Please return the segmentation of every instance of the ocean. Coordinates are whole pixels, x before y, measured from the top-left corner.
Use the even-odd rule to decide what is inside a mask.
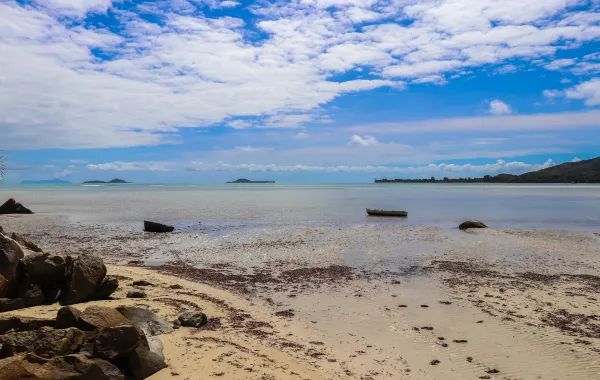
[[[129,184],[92,186],[74,185],[0,185],[0,200],[15,198],[37,213],[65,216],[72,222],[81,222],[111,224],[133,224],[148,219],[176,225],[182,229],[193,229],[197,226],[246,226],[255,228],[275,226],[348,226],[366,224],[392,224],[454,228],[463,221],[469,219],[480,219],[492,227],[531,229],[554,229],[584,231],[600,231],[600,185],[566,185],[444,184],[316,184],[296,185],[274,184],[166,185],[145,185]],[[366,207],[408,211],[408,218],[383,218],[366,216]]]

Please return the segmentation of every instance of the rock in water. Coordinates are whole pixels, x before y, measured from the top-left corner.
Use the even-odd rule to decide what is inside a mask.
[[[11,298],[16,295],[23,274],[19,264],[20,260],[24,257],[24,253],[21,247],[17,242],[2,234],[0,234],[0,297],[6,297]]]
[[[200,311],[186,311],[181,314],[178,318],[180,325],[186,327],[194,327],[198,328],[207,324],[208,320],[206,315]]]
[[[460,230],[463,230],[471,228],[487,228],[489,227],[482,222],[477,220],[469,220],[471,221],[466,221],[460,224],[459,227]]]
[[[26,277],[21,284],[19,290],[19,297],[22,299],[25,306],[29,307],[41,305],[45,302],[45,297],[41,287],[36,283],[29,277]]]
[[[27,256],[22,259],[21,260],[25,268],[26,273],[36,282],[40,284],[44,287],[52,287],[64,282],[66,274],[66,268],[65,259],[61,256],[42,253],[35,253]]]
[[[122,314],[138,328],[142,330],[147,337],[150,337],[173,332],[173,329],[167,321],[159,317],[152,311],[146,308],[127,306],[121,306],[116,309]]]
[[[118,279],[110,276],[107,276],[102,282],[98,289],[96,291],[90,298],[90,300],[102,300],[107,299],[118,289],[119,285]]]
[[[144,221],[144,229],[146,232],[163,233],[173,232],[175,228],[174,226],[170,226],[158,223],[148,221]]]
[[[0,312],[4,312],[21,309],[25,307],[25,305],[22,299],[18,298],[0,298]]]
[[[32,214],[32,211],[25,207],[20,203],[17,202],[12,198],[10,199],[0,206],[0,214]]]
[[[89,306],[80,315],[77,322],[77,327],[85,331],[89,331],[103,328],[114,327],[125,324],[133,324],[116,309],[107,307],[95,306]]]
[[[34,252],[43,252],[41,248],[40,248],[34,243],[28,239],[24,237],[13,232],[11,235],[11,238],[16,241],[22,246]]]
[[[118,359],[127,357],[130,352],[140,343],[141,335],[140,331],[134,325],[120,325],[120,326],[105,328],[101,329],[95,341],[94,348],[94,356],[106,360],[113,361]]]
[[[62,291],[61,302],[66,305],[87,301],[97,290],[106,276],[106,268],[102,260],[97,256],[89,254],[83,254],[76,258],[67,270],[67,274],[65,284]]]

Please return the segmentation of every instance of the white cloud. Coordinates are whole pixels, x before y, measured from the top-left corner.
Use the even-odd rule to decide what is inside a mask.
[[[577,162],[583,161],[579,158],[577,157],[574,157],[572,161],[572,162],[576,163]]]
[[[471,164],[458,165],[446,163],[404,167],[367,165],[363,166],[342,165],[328,166],[299,164],[295,165],[260,164],[230,164],[221,162],[213,163],[208,163],[193,161],[185,163],[163,162],[118,162],[94,165],[88,165],[88,170],[117,171],[149,171],[166,170],[162,168],[171,168],[168,170],[187,170],[208,172],[213,171],[229,171],[266,172],[327,172],[331,173],[342,172],[367,173],[394,173],[409,176],[420,176],[443,175],[454,177],[469,177],[503,173],[518,174],[550,167],[556,164],[550,159],[540,164],[531,164],[518,161],[508,162],[504,160],[498,160],[492,164],[475,165]]]
[[[245,152],[251,153],[255,152],[259,152],[264,151],[269,149],[262,147],[258,147],[246,146],[244,147],[236,147],[236,150],[239,150]]]
[[[310,137],[310,135],[306,132],[299,132],[293,136],[293,138],[298,140],[309,139]]]
[[[350,140],[348,144],[354,144],[362,146],[370,146],[378,144],[378,142],[376,138],[372,136],[366,136],[362,137],[357,135],[353,135]]]
[[[577,61],[577,59],[560,59],[558,60],[552,61],[552,62],[546,65],[545,66],[546,69],[551,70],[560,70],[564,68],[569,66],[573,66]]]
[[[560,81],[561,84],[567,84],[572,82],[572,80],[567,78],[562,78]]]
[[[507,104],[497,99],[490,101],[489,108],[489,113],[493,115],[505,115],[513,113],[511,107]]]
[[[544,90],[542,93],[542,94],[545,98],[552,99],[554,99],[563,96],[563,92],[559,90]]]
[[[242,129],[250,127],[253,125],[251,122],[244,120],[232,120],[234,121],[227,122],[226,125],[232,128],[237,129]]]
[[[582,99],[587,106],[593,106],[600,105],[600,78],[595,78],[568,89],[564,93],[566,98],[575,99]]]
[[[522,60],[516,67],[527,67],[534,59],[549,62],[558,50],[565,51],[600,38],[598,11],[576,0],[295,0],[276,2],[244,2],[251,11],[246,18],[203,15],[196,7],[197,3],[217,8],[242,6],[240,2],[211,0],[148,2],[126,10],[111,9],[117,17],[111,30],[93,20],[80,22],[87,13],[105,13],[112,5],[111,0],[37,0],[24,4],[9,0],[0,3],[0,124],[4,142],[14,149],[127,147],[179,142],[179,128],[205,127],[230,122],[230,127],[241,126],[238,118],[256,118],[260,121],[244,127],[299,128],[321,116],[322,106],[347,93],[383,88],[404,89],[404,79],[414,84],[438,83],[493,65],[507,67],[516,60]],[[592,54],[569,69],[588,74],[600,69],[600,64]],[[357,72],[369,73],[360,79],[351,76]],[[594,104],[594,97],[585,95],[586,102]],[[157,23],[144,19],[149,13]]]

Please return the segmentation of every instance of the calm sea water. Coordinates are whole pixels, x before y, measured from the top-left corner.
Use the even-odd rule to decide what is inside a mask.
[[[69,185],[53,186],[25,185],[0,187],[0,199],[16,198],[36,212],[67,216],[73,221],[123,224],[138,223],[145,218],[179,225],[239,225],[258,226],[321,225],[346,225],[372,223],[389,223],[438,226],[445,228],[453,228],[466,219],[481,219],[493,227],[580,230],[600,231],[600,185],[518,185],[398,184],[319,184],[305,185],[256,184],[250,185],[230,184],[224,185],[123,185],[91,186]],[[398,219],[367,217],[365,207],[401,210],[409,211],[408,219]]]

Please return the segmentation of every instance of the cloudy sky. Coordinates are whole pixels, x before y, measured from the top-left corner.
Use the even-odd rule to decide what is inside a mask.
[[[600,156],[600,0],[238,0],[170,0],[148,1],[110,0],[3,0],[0,4],[0,145],[9,163],[8,182],[59,177],[71,181],[119,177],[138,182],[217,182],[243,177],[291,182],[369,181],[376,177],[478,176],[503,172],[520,173],[574,160]]]

